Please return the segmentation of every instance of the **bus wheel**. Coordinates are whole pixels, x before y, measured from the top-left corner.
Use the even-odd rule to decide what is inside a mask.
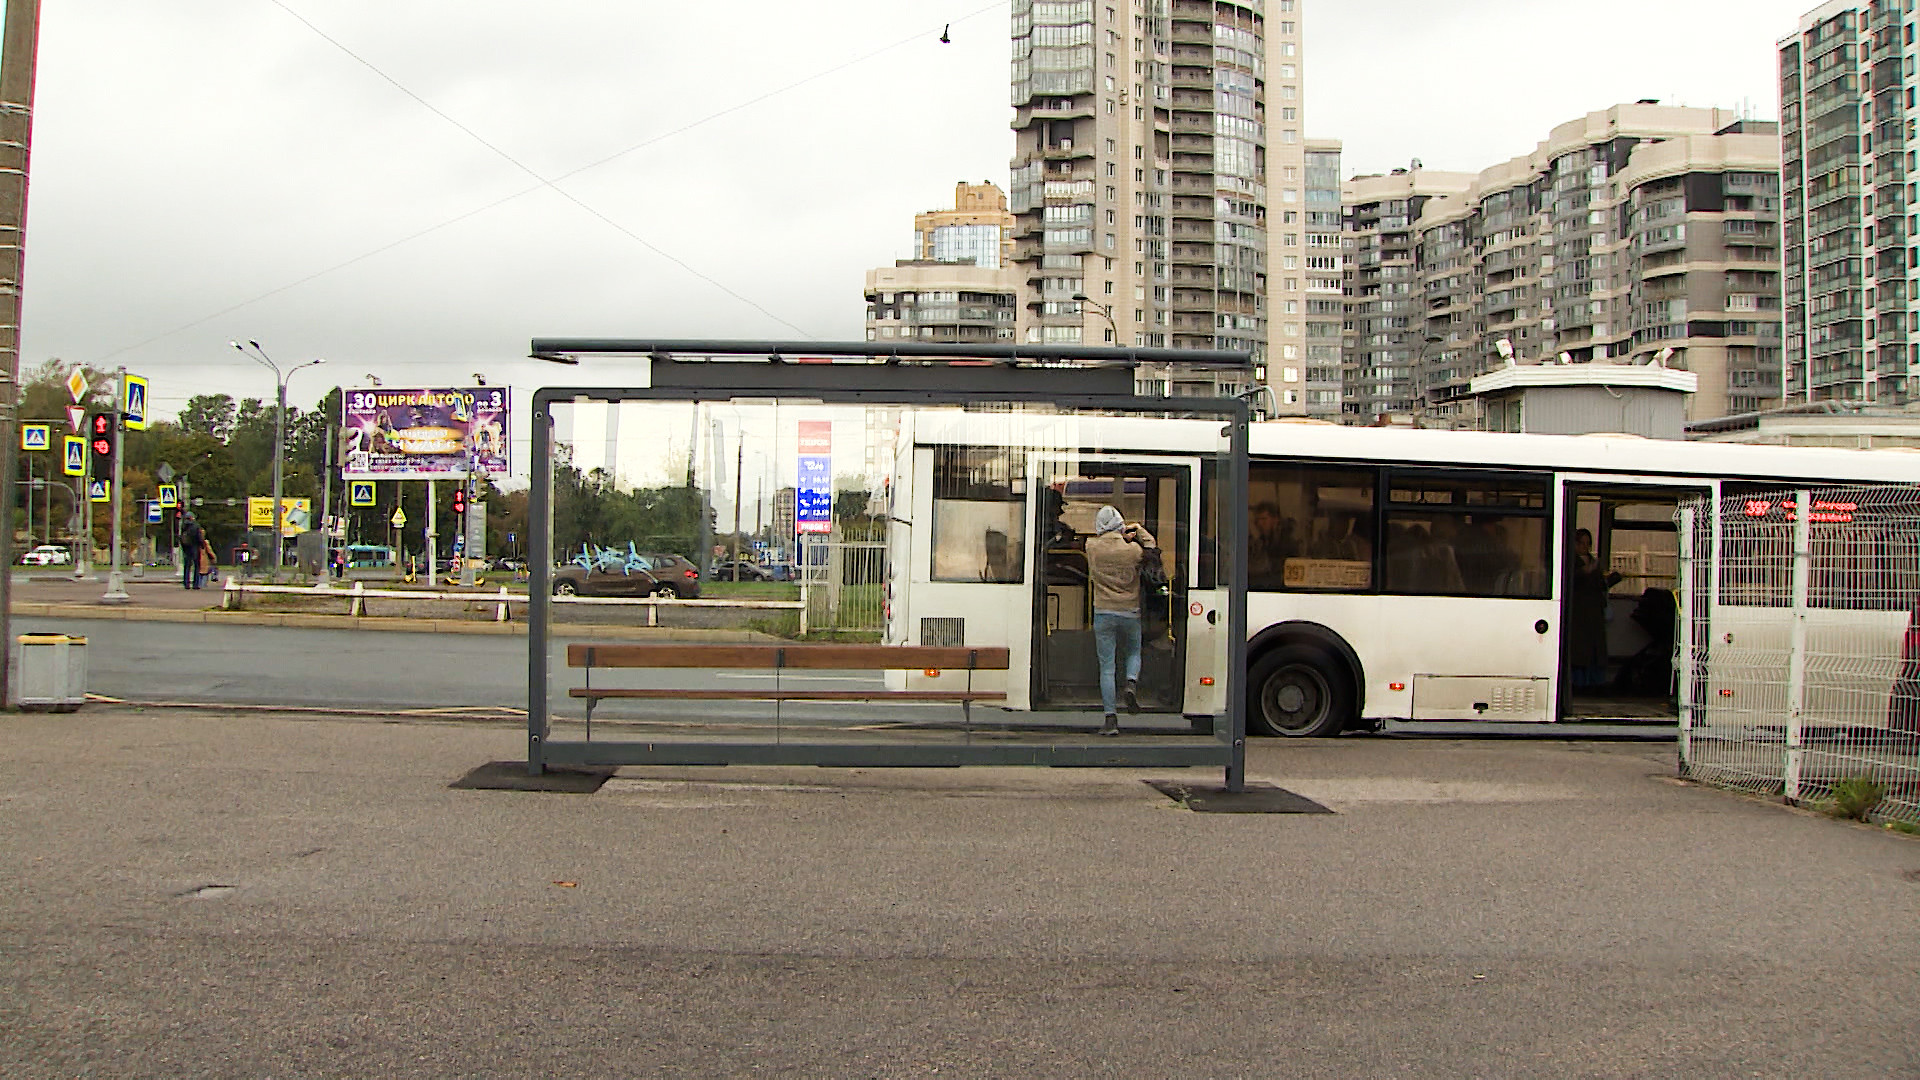
[[[1251,668],[1248,723],[1255,732],[1284,737],[1319,737],[1335,735],[1342,730],[1353,708],[1351,681],[1342,664],[1315,648],[1305,645],[1283,645],[1264,654]]]

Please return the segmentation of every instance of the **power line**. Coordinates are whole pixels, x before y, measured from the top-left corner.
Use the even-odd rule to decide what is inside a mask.
[[[927,37],[929,32],[917,33],[641,141],[548,179],[541,175],[434,106],[326,34],[279,0],[270,0],[314,32],[455,127],[540,182],[378,246],[367,251],[182,324],[105,353],[90,363],[96,365],[122,354],[204,324],[362,262],[482,214],[548,187],[625,235],[705,281],[805,336],[799,327],[667,253],[557,186],[562,181],[820,80]],[[957,25],[1004,6],[1009,0],[995,0],[952,22]]]

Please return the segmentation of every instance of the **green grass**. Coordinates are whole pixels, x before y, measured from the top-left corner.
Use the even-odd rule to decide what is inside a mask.
[[[707,579],[702,582],[702,596],[706,598],[726,599],[789,601],[799,599],[800,593],[798,585],[790,582],[755,582],[747,581],[735,582],[724,579]]]

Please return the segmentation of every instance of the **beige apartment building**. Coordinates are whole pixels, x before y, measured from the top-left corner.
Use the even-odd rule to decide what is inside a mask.
[[[1306,154],[1300,0],[1013,0],[1014,138],[1010,207],[1015,219],[1013,261],[1022,291],[1018,337],[1030,343],[1247,350],[1256,357],[1256,379],[1276,387],[1273,400],[1282,411],[1302,412],[1306,346]],[[1232,376],[1187,372],[1177,366],[1138,372],[1144,390],[1180,394],[1234,393],[1244,389]],[[1296,270],[1275,277],[1274,266],[1290,261]]]
[[[920,212],[914,219],[913,249],[918,257],[868,271],[865,278],[866,340],[876,342],[1007,344],[1014,343],[1019,289],[1006,255],[1011,251],[1013,221],[1003,192],[993,183],[974,184],[957,182],[954,208]]]
[[[915,216],[913,243],[915,261],[954,263],[972,261],[975,265],[995,269],[1011,266],[1014,218],[1008,210],[1006,194],[992,182],[975,183],[956,182],[953,208],[921,212]]]
[[[1557,127],[1533,152],[1472,175],[1423,173],[1354,179],[1347,190],[1351,333],[1346,361],[1345,420],[1364,423],[1405,410],[1429,425],[1480,426],[1469,380],[1504,364],[1503,347],[1520,363],[1661,363],[1699,376],[1687,415],[1693,420],[1773,407],[1781,394],[1780,203],[1776,125],[1741,120],[1726,110],[1670,107],[1647,101],[1604,109]],[[1404,203],[1412,222],[1412,318],[1402,325],[1396,290],[1408,261],[1395,203]]]
[[[893,266],[868,270],[865,282],[867,341],[883,343],[912,341],[921,343],[1014,344],[1018,287],[1012,271],[966,263],[900,260]]]
[[[1346,317],[1343,345],[1342,419],[1356,423],[1378,423],[1394,417],[1410,417],[1418,411],[1420,368],[1428,358],[1424,343],[1425,309],[1423,270],[1416,257],[1415,226],[1428,204],[1437,198],[1466,191],[1474,178],[1468,174],[1426,170],[1416,167],[1379,175],[1356,177],[1343,186],[1345,237],[1342,271]]]

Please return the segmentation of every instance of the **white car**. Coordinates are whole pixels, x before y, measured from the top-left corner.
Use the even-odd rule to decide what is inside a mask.
[[[72,555],[68,549],[55,545],[41,545],[25,553],[19,562],[23,565],[47,566],[52,565],[71,565]]]

